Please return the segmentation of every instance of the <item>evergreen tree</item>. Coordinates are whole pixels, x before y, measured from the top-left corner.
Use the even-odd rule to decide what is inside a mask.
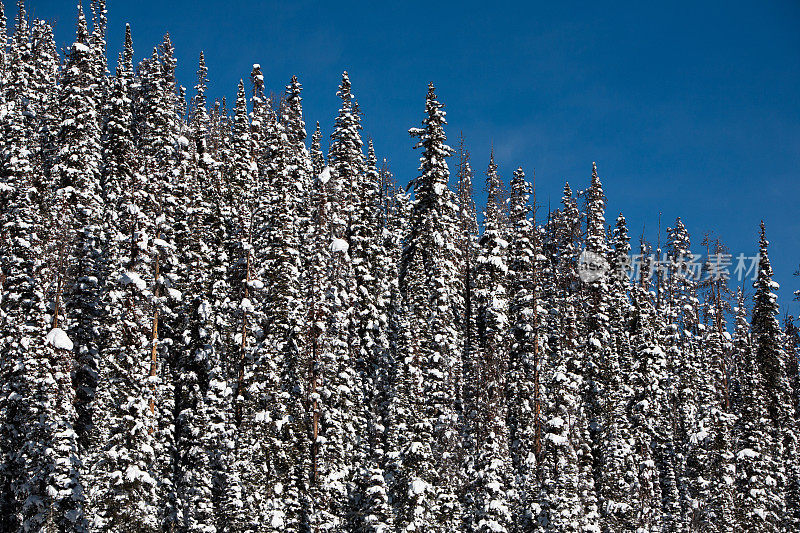
[[[502,237],[504,231],[500,201],[502,186],[492,152],[487,173],[486,185],[488,198],[484,218],[484,231],[480,240],[476,266],[477,333],[479,352],[479,362],[477,370],[478,385],[482,391],[480,399],[476,402],[477,412],[474,429],[477,441],[475,506],[473,524],[474,531],[508,531],[512,524],[511,513],[514,506],[512,488],[512,468],[506,415],[508,408],[505,395],[508,349],[506,332],[508,328],[508,297],[505,289],[508,279],[508,268],[506,258],[508,243]]]
[[[763,377],[760,371],[754,350],[749,341],[750,332],[744,307],[744,300],[740,289],[738,300],[735,344],[740,362],[740,414],[737,426],[736,476],[736,523],[744,531],[777,531],[778,518],[774,513],[775,500],[772,491],[776,483],[772,475],[772,451],[774,447],[768,427],[770,423],[767,415]]]
[[[511,190],[509,220],[508,278],[510,309],[510,327],[513,336],[509,348],[509,365],[506,381],[506,395],[508,406],[508,426],[510,447],[518,495],[522,507],[514,513],[528,521],[534,516],[531,505],[535,497],[534,488],[538,482],[536,478],[536,466],[541,458],[543,417],[541,379],[542,341],[539,307],[541,274],[539,261],[541,254],[538,231],[535,225],[535,205],[531,208],[529,201],[532,190],[522,169],[518,168],[514,173],[510,186]]]
[[[34,68],[34,76],[31,80],[33,113],[35,114],[34,129],[35,141],[32,146],[33,164],[40,181],[44,183],[51,183],[50,172],[55,161],[57,149],[56,142],[59,126],[58,120],[59,112],[59,87],[58,82],[60,66],[60,59],[57,51],[52,27],[46,22],[39,20],[34,20],[31,33]]]
[[[453,151],[445,143],[445,114],[436,98],[433,84],[429,84],[426,100],[426,114],[422,128],[412,128],[409,134],[420,139],[416,147],[424,149],[420,159],[419,176],[413,180],[414,200],[409,233],[400,266],[400,287],[422,339],[420,365],[424,380],[425,411],[421,422],[432,436],[432,452],[438,467],[417,473],[431,490],[424,493],[429,498],[423,504],[438,511],[432,530],[448,530],[458,526],[451,521],[457,518],[455,476],[456,467],[454,395],[450,392],[459,379],[452,374],[463,344],[455,324],[461,289],[457,285],[457,253],[455,246],[457,234],[455,194],[448,188],[449,171],[446,161]]]
[[[631,333],[632,364],[630,382],[633,392],[630,402],[629,413],[634,448],[633,452],[639,461],[636,467],[636,484],[638,491],[635,526],[644,531],[657,531],[662,520],[662,470],[670,449],[671,428],[661,425],[669,406],[666,388],[666,354],[659,342],[656,312],[646,280],[652,273],[652,265],[649,256],[649,245],[642,240],[640,247],[640,278],[633,290],[632,300]]]
[[[782,334],[777,317],[779,310],[777,303],[777,295],[773,292],[779,287],[772,279],[773,272],[768,254],[768,242],[765,235],[765,227],[762,220],[759,244],[759,264],[758,277],[754,283],[755,293],[751,327],[753,339],[753,351],[764,388],[766,413],[762,413],[771,423],[763,430],[768,432],[773,448],[764,450],[764,454],[770,454],[772,463],[768,471],[775,481],[767,489],[769,503],[768,512],[774,515],[778,521],[775,527],[783,527],[786,516],[786,496],[788,477],[792,475],[791,468],[797,449],[797,439],[792,422],[792,415],[789,409],[791,402],[788,392],[792,390],[785,368],[786,359],[782,343]],[[797,483],[794,478],[790,483]]]
[[[152,232],[148,235],[151,255],[149,279],[153,280],[151,306],[149,310],[150,320],[149,409],[156,425],[153,429],[156,459],[155,478],[158,484],[160,519],[173,524],[177,517],[173,470],[175,466],[174,414],[175,404],[173,377],[182,343],[182,320],[177,312],[182,298],[175,233],[177,222],[184,215],[176,197],[180,172],[178,161],[177,140],[180,136],[175,78],[175,58],[169,35],[165,35],[163,41],[140,67],[141,77],[141,105],[137,122],[138,142],[141,147],[141,174],[147,178],[146,189],[152,203]]]
[[[800,361],[800,333],[791,316],[786,316],[785,321],[784,334],[786,338],[786,371],[791,387],[791,407],[787,424],[789,431],[794,431],[794,442],[791,442],[785,451],[787,474],[786,503],[787,512],[786,525],[790,528],[800,527],[800,461],[798,457],[796,440],[800,434]],[[793,451],[791,445],[795,446]]]

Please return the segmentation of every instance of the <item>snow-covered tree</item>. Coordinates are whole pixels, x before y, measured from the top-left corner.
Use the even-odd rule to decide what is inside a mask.
[[[457,252],[455,248],[458,232],[454,193],[448,188],[449,172],[446,159],[453,152],[445,143],[445,113],[437,99],[432,82],[428,88],[424,121],[421,128],[412,128],[409,134],[420,139],[415,146],[423,150],[420,160],[419,175],[413,180],[414,200],[409,232],[400,266],[400,287],[422,339],[420,366],[424,379],[425,410],[422,419],[433,436],[432,449],[438,467],[426,472],[419,472],[423,482],[431,486],[426,504],[438,510],[438,516],[431,527],[450,529],[457,527],[453,522],[456,518],[456,437],[455,395],[452,391],[453,384],[460,380],[453,373],[463,345],[460,333],[455,327],[461,289],[458,285]]]
[[[478,352],[477,385],[482,392],[475,402],[476,413],[474,430],[477,443],[475,469],[477,475],[472,528],[478,532],[508,531],[512,523],[512,512],[514,505],[512,466],[507,423],[506,383],[508,359],[508,298],[506,287],[508,280],[508,266],[506,260],[508,243],[504,238],[504,223],[501,202],[502,186],[492,152],[487,172],[486,187],[488,196],[484,218],[484,230],[480,240],[476,262],[477,343]]]
[[[774,481],[767,489],[769,504],[767,512],[774,515],[778,521],[775,527],[784,527],[785,518],[787,481],[794,472],[787,472],[787,467],[791,469],[797,449],[797,439],[790,409],[791,401],[789,395],[791,387],[786,371],[786,360],[782,340],[782,334],[777,318],[779,310],[775,291],[779,286],[772,280],[773,272],[768,253],[769,243],[766,238],[763,220],[760,228],[758,276],[754,284],[755,291],[751,325],[754,355],[764,388],[766,413],[762,413],[771,423],[761,430],[767,432],[772,442],[772,448],[763,450],[765,454],[770,454],[772,463],[769,472]]]
[[[510,186],[511,190],[508,226],[508,285],[510,328],[512,336],[509,348],[508,370],[505,382],[508,409],[507,420],[510,448],[520,508],[514,510],[518,520],[532,520],[536,514],[532,506],[536,496],[534,490],[538,483],[536,476],[536,466],[541,460],[544,416],[541,381],[543,354],[542,318],[540,312],[542,254],[538,230],[535,223],[535,204],[532,208],[529,202],[532,191],[531,185],[527,182],[522,168],[518,168],[514,173]]]

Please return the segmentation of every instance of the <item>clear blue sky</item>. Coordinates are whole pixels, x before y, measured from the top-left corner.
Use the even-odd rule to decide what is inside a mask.
[[[665,227],[680,215],[692,234],[696,253],[704,231],[716,230],[734,254],[756,252],[758,221],[765,218],[782,307],[797,316],[800,304],[789,301],[800,280],[792,275],[800,263],[800,5],[796,0],[704,2],[615,2],[607,7],[598,2],[402,2],[281,2],[108,0],[110,57],[116,57],[126,22],[131,22],[137,58],[147,55],[168,30],[177,49],[179,82],[192,88],[198,53],[204,49],[210,73],[212,97],[235,95],[236,81],[248,76],[252,63],[261,63],[269,87],[278,92],[295,73],[304,85],[306,119],[310,130],[317,119],[329,134],[339,104],[335,94],[341,71],[347,69],[364,114],[364,136],[373,139],[380,157],[388,157],[397,178],[404,183],[415,174],[418,156],[406,131],[421,120],[427,81],[434,81],[441,101],[447,106],[451,145],[463,130],[479,180],[487,162],[492,141],[505,180],[518,165],[536,174],[540,202],[557,204],[565,178],[577,189],[587,186],[592,161],[597,161],[609,200],[608,221],[624,211],[634,237],[643,230],[652,239],[660,210]],[[55,22],[59,45],[71,41],[74,29],[75,3],[62,0],[28,0],[30,14]],[[16,8],[7,6],[9,20]]]

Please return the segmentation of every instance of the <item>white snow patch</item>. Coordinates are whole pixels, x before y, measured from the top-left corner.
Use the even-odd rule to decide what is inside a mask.
[[[345,240],[337,238],[334,238],[330,246],[330,250],[333,252],[347,252],[349,248],[349,244]]]
[[[759,457],[759,453],[749,448],[745,448],[738,452],[737,457],[738,459],[747,458],[755,458]]]
[[[146,283],[136,272],[127,271],[122,274],[119,281],[123,285],[133,284],[140,290],[144,290],[146,287]]]
[[[157,239],[153,239],[152,244],[155,246],[168,249],[173,248],[173,245],[164,240],[156,238]]]
[[[199,305],[198,312],[200,316],[203,321],[208,321],[211,315],[212,311],[212,307],[210,303],[206,301],[204,301]]]
[[[68,336],[65,331],[60,328],[53,328],[47,335],[46,342],[51,345],[56,349],[71,350],[73,349],[73,343]]]
[[[180,301],[182,298],[182,292],[176,289],[172,288],[168,288],[167,291],[169,298],[175,301]]]
[[[325,184],[330,180],[331,176],[331,171],[330,167],[326,166],[319,175],[318,178],[321,183]]]
[[[415,478],[411,484],[411,493],[415,495],[423,494],[426,490],[428,484],[419,478]]]

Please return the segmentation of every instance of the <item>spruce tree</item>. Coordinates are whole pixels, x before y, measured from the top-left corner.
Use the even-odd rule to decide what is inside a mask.
[[[53,173],[58,181],[55,203],[51,208],[58,213],[56,223],[63,239],[59,247],[56,271],[57,285],[52,326],[66,332],[73,342],[66,350],[75,350],[71,357],[60,351],[64,375],[72,377],[76,393],[74,404],[70,401],[71,391],[64,391],[59,399],[66,408],[56,416],[66,417],[58,423],[69,426],[69,432],[60,433],[61,439],[79,439],[85,446],[92,423],[91,410],[95,392],[99,337],[101,333],[97,325],[102,313],[99,301],[103,275],[100,261],[102,253],[101,240],[103,207],[100,186],[100,130],[98,122],[98,104],[94,90],[98,81],[92,69],[86,21],[79,6],[76,39],[70,50],[62,82],[60,98],[60,124],[57,138],[58,156]],[[63,452],[77,448],[78,441],[60,443],[56,450]],[[72,507],[63,511],[72,514],[76,509]]]
[[[765,453],[771,455],[772,465],[769,469],[770,475],[775,479],[775,483],[767,488],[769,503],[768,512],[774,513],[778,521],[776,527],[784,527],[786,519],[786,501],[788,483],[796,484],[796,479],[788,479],[793,476],[793,459],[797,451],[797,439],[792,422],[789,393],[791,387],[786,371],[786,358],[782,342],[782,334],[777,318],[779,310],[775,291],[779,285],[772,280],[773,272],[768,254],[769,243],[765,235],[765,226],[762,220],[760,229],[758,277],[753,285],[755,289],[751,326],[753,338],[753,349],[764,388],[766,415],[771,424],[763,429],[769,433],[772,444],[772,449],[766,449]]]
[[[453,383],[459,382],[453,371],[463,344],[455,324],[461,289],[458,285],[456,240],[457,234],[455,194],[448,188],[449,172],[446,159],[453,152],[445,143],[445,114],[436,98],[434,86],[430,83],[426,99],[426,115],[421,128],[412,128],[409,134],[420,139],[415,146],[424,150],[420,158],[419,176],[413,180],[414,200],[410,229],[400,266],[400,287],[422,339],[420,365],[424,378],[424,395],[426,406],[422,421],[432,436],[432,453],[438,465],[433,469],[418,472],[426,486],[431,486],[430,497],[424,504],[438,510],[437,517],[432,526],[433,530],[452,529],[457,516],[455,479],[456,462],[455,445],[456,440]]]
[[[540,312],[542,254],[539,234],[535,222],[536,206],[531,207],[529,201],[532,190],[531,185],[527,182],[522,168],[518,168],[514,173],[510,186],[511,190],[508,229],[509,241],[508,253],[509,325],[512,335],[509,348],[508,367],[505,386],[508,409],[507,421],[511,454],[519,508],[514,509],[515,521],[527,522],[535,519],[536,512],[533,506],[537,496],[536,489],[538,482],[536,469],[542,458],[544,416],[541,377],[543,354],[542,318]],[[557,431],[567,428],[564,424],[559,425],[554,421],[553,428]]]
[[[638,463],[636,467],[636,482],[638,493],[635,526],[643,531],[655,531],[664,519],[662,513],[661,467],[668,452],[671,433],[669,428],[662,425],[664,414],[669,408],[667,395],[664,385],[666,381],[666,354],[659,342],[657,331],[656,312],[647,283],[652,266],[648,257],[649,246],[643,239],[640,245],[640,276],[632,292],[631,340],[632,358],[630,382],[633,392],[630,402],[629,413],[634,450]]]
[[[480,240],[476,266],[477,337],[479,350],[478,378],[477,382],[482,392],[476,404],[477,412],[474,430],[477,440],[475,507],[472,528],[476,531],[508,531],[512,523],[513,495],[509,494],[512,483],[512,467],[506,416],[508,408],[505,395],[508,349],[506,332],[508,328],[508,299],[506,291],[508,272],[506,258],[508,242],[503,238],[504,229],[501,202],[502,186],[492,152],[487,172],[486,185],[488,198],[484,218],[484,230]]]

